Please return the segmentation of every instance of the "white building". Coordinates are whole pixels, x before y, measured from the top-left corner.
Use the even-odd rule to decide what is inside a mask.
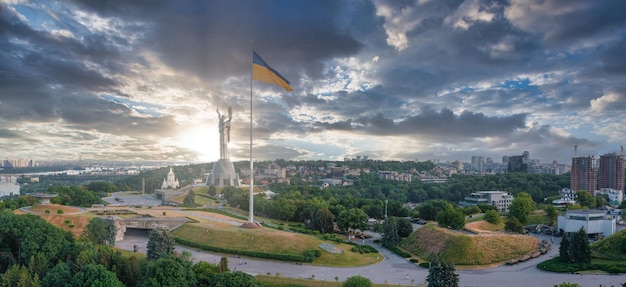
[[[609,201],[611,205],[620,205],[624,198],[622,190],[618,190],[609,188],[602,188],[599,190],[595,190],[594,192],[594,196],[603,195],[607,195]]]
[[[558,217],[558,228],[564,232],[570,233],[579,231],[582,226],[586,233],[590,235],[595,234],[601,234],[605,237],[608,237],[616,232],[616,220],[608,216],[606,211],[602,210],[569,210],[563,215]]]
[[[173,172],[171,167],[170,170],[167,176],[163,181],[162,185],[162,189],[175,189],[179,187],[179,182],[176,178],[174,173]]]
[[[461,207],[474,206],[481,204],[491,205],[497,207],[500,212],[508,212],[511,204],[514,198],[512,194],[507,192],[499,191],[479,191],[470,194],[470,196],[464,198],[464,200],[459,203]]]
[[[555,207],[559,208],[563,208],[567,206],[568,205],[572,205],[576,203],[575,199],[576,193],[571,190],[572,189],[566,188],[564,188],[558,192],[561,197],[560,199],[553,200],[552,203]]]

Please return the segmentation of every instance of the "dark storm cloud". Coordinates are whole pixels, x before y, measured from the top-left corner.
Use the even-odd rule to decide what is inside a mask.
[[[610,74],[617,75],[622,75],[626,74],[626,65],[623,64],[626,63],[626,38],[622,37],[618,42],[612,43],[601,53],[600,57],[601,61],[604,71]]]
[[[461,138],[469,138],[484,137],[508,134],[512,133],[518,129],[525,127],[526,114],[517,114],[506,117],[488,117],[481,113],[474,113],[469,111],[465,111],[458,115],[447,109],[436,111],[427,107],[422,109],[420,114],[399,120],[388,118],[381,114],[370,117],[363,117],[342,122],[330,123],[319,123],[318,125],[324,130],[330,129],[343,130],[351,130],[357,132],[363,132],[382,136],[399,135],[415,135],[416,137],[437,138],[443,138],[447,137],[451,140]]]
[[[550,15],[553,17],[540,19],[536,18],[533,19],[542,22],[550,21],[551,30],[546,31],[550,42],[561,43],[571,41],[576,41],[582,38],[594,36],[600,33],[613,33],[626,23],[626,19],[623,12],[626,11],[626,2],[619,0],[610,0],[599,2],[594,6],[591,1],[581,0],[572,1],[566,0],[560,0],[556,1],[547,1],[563,7],[585,7],[581,9],[573,9],[573,12],[559,15]]]
[[[198,1],[181,3],[168,1],[133,1],[114,6],[108,1],[80,1],[79,3],[103,15],[131,18],[150,23],[152,27],[146,34],[146,44],[150,45],[161,54],[163,60],[172,67],[190,72],[203,78],[218,80],[234,75],[249,73],[251,58],[251,48],[255,47],[260,54],[274,65],[287,68],[281,69],[281,73],[288,78],[297,80],[296,75],[300,69],[305,69],[309,75],[319,77],[322,69],[321,61],[340,56],[348,56],[356,53],[363,46],[347,32],[349,27],[337,27],[338,21],[335,19],[343,7],[343,3],[336,1]]]

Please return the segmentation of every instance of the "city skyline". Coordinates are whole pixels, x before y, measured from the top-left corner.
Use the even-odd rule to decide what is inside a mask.
[[[235,162],[249,158],[249,97],[253,88],[255,160],[340,160],[361,155],[384,160],[416,160],[467,161],[473,156],[491,157],[500,163],[502,157],[531,152],[531,158],[571,164],[576,144],[579,156],[618,152],[626,137],[621,131],[626,123],[625,77],[626,17],[618,12],[626,9],[624,1],[477,1],[248,1],[161,1],[141,2],[0,0],[0,149],[6,154],[38,161],[75,159],[139,161],[210,162],[219,159],[219,137],[216,110],[233,106],[230,156]],[[276,86],[251,81],[252,48],[288,80],[295,91],[288,93]]]

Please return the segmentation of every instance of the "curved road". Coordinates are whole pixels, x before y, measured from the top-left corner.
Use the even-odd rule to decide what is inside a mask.
[[[315,280],[335,281],[336,276],[339,281],[345,281],[349,276],[360,275],[366,277],[378,284],[419,285],[425,285],[425,279],[428,274],[428,270],[418,266],[386,249],[373,244],[385,258],[381,263],[360,267],[326,267],[307,264],[300,265],[276,261],[271,261],[249,258],[236,258],[230,255],[228,259],[230,269],[243,271],[252,275],[263,274],[275,275],[278,271],[281,277],[302,278],[310,278],[314,275]],[[484,287],[491,286],[495,287],[506,286],[553,286],[564,282],[577,283],[584,287],[591,286],[622,286],[626,281],[626,275],[584,274],[586,275],[544,272],[536,268],[536,264],[554,256],[558,256],[558,244],[561,239],[556,239],[547,254],[513,266],[501,266],[493,268],[477,270],[457,270],[460,280],[460,286],[479,286]],[[140,253],[146,253],[146,246],[148,239],[148,232],[142,230],[128,229],[123,241],[116,242],[116,246],[122,249],[132,251],[134,246],[137,245]],[[204,261],[217,264],[223,255],[213,254],[176,245],[176,251],[190,251],[195,261]],[[538,236],[542,239],[550,240],[550,236]]]

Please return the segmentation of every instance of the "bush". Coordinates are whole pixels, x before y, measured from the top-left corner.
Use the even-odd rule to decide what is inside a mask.
[[[65,219],[64,223],[67,224],[71,223],[72,222],[68,219]]]
[[[49,214],[50,212],[49,208],[48,210],[47,208],[45,211],[46,214]]]
[[[411,258],[410,261],[414,263],[418,263],[419,261],[419,260],[415,258]]]
[[[430,268],[430,262],[423,262],[419,263],[419,266],[426,268]]]
[[[487,222],[488,222],[492,224],[499,224],[501,221],[500,215],[499,215],[498,211],[494,210],[489,210],[485,213],[484,218]]]
[[[358,276],[354,276],[347,278],[347,280],[341,285],[344,287],[368,287],[372,286],[372,283],[370,279],[357,275]]]
[[[355,245],[357,246],[353,246],[351,249],[352,252],[358,252],[362,254],[367,253],[378,253],[378,250],[371,246],[367,245]]]
[[[57,212],[57,214],[62,214],[65,212],[61,209],[58,209]]]

